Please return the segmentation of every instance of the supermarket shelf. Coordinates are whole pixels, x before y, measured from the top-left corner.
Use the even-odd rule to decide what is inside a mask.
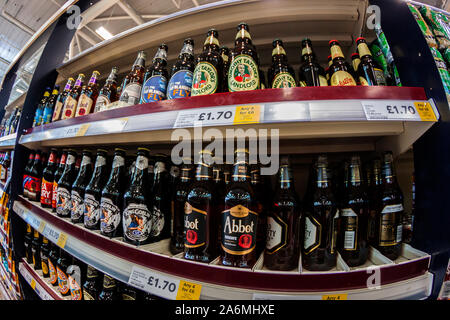
[[[214,262],[207,264],[186,261],[169,253],[167,241],[136,247],[125,243],[120,239],[110,239],[101,235],[96,231],[91,231],[70,222],[70,219],[63,219],[31,202],[21,197],[14,203],[14,210],[19,216],[49,239],[80,260],[121,281],[127,283],[134,278],[135,271],[174,282],[187,281],[193,284],[201,285],[200,299],[274,299],[281,295],[293,299],[320,299],[325,295],[347,294],[348,299],[387,299],[426,298],[430,293],[432,277],[428,272],[430,256],[404,244],[402,257],[395,261],[379,256],[373,249],[369,265],[351,269],[342,266],[342,262],[331,272],[312,272],[297,270],[282,273],[267,271],[257,266],[262,264],[260,259],[252,270],[242,270],[221,266]],[[375,270],[380,274],[380,289],[367,289],[368,279]],[[159,293],[137,285],[135,286],[157,294]]]
[[[13,133],[15,134],[8,135],[0,138],[0,151],[12,150],[15,146],[17,137],[17,133]]]
[[[25,259],[21,259],[23,260],[19,264],[19,271],[27,282],[42,300],[70,300],[70,296],[68,297],[62,297],[56,289],[52,286],[48,280],[42,276],[42,270],[35,270],[31,265],[27,263]]]
[[[3,290],[2,290],[5,295],[5,296],[9,298],[9,300],[17,300],[17,298],[14,292],[14,288],[4,267],[3,264],[0,264],[0,275],[1,279],[0,280],[0,284]]]
[[[247,92],[221,93],[208,96],[193,97],[114,109],[77,118],[69,119],[30,129],[20,138],[20,143],[30,148],[38,148],[44,146],[92,145],[129,144],[173,144],[178,142],[178,136],[173,139],[174,129],[183,128],[182,136],[189,134],[194,138],[196,122],[202,112],[205,118],[210,111],[213,115],[210,121],[201,122],[202,127],[215,127],[226,137],[226,130],[231,128],[254,129],[267,129],[269,136],[272,129],[279,129],[279,139],[285,141],[286,146],[288,153],[308,153],[316,151],[336,152],[347,151],[354,144],[356,150],[380,151],[391,150],[395,153],[403,153],[425,132],[433,125],[433,121],[422,121],[416,112],[415,118],[397,114],[395,118],[384,120],[369,120],[365,110],[368,105],[414,105],[414,102],[427,102],[423,88],[389,87],[307,87],[309,88],[270,89]],[[241,107],[254,107],[260,115],[250,119],[239,120],[237,116]],[[228,111],[234,115],[228,119],[213,116]],[[437,120],[439,115],[434,106],[434,101],[430,102]],[[327,139],[318,143],[317,139]]]

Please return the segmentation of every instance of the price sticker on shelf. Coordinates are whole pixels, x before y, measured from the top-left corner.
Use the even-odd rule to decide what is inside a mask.
[[[414,105],[422,121],[429,121],[436,122],[437,118],[432,107],[430,102],[426,101],[422,101],[424,102],[414,102]]]
[[[84,124],[80,127],[79,127],[78,131],[77,131],[75,136],[77,137],[81,137],[85,135],[90,126],[90,124]]]
[[[259,105],[251,105],[247,106],[240,106],[236,107],[236,111],[234,120],[234,124],[245,124],[258,123],[260,122],[261,114],[261,106]]]
[[[57,245],[58,246],[63,249],[65,246],[66,242],[68,238],[68,235],[62,232],[61,232],[56,243]]]
[[[60,233],[48,225],[47,224],[44,228],[43,233],[44,236],[49,240],[54,243],[57,243],[60,237]]]
[[[175,300],[177,296],[178,288],[179,290],[180,281],[168,276],[157,273],[150,270],[145,269],[133,266],[129,279],[127,283],[138,288],[145,291],[158,296],[164,298],[171,300]]]
[[[34,291],[36,287],[36,283],[35,279],[31,279],[30,286],[31,286]]]
[[[341,300],[347,300],[348,296],[347,294],[334,294],[330,295],[324,295],[322,296],[322,300],[336,300],[334,301]]]
[[[38,232],[42,234],[44,230],[46,223],[43,221],[41,221],[39,225]]]
[[[181,279],[180,283],[176,298],[176,300],[199,300],[202,288],[203,287],[199,284],[193,283],[182,280]]]
[[[372,121],[390,121],[388,120],[397,121],[423,121],[419,113],[416,109],[415,103],[411,101],[407,101],[377,100],[371,100],[369,101],[362,101],[363,109],[367,120]]]

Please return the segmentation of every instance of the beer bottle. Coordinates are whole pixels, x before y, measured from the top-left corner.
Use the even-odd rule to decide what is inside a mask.
[[[75,113],[77,109],[78,102],[82,91],[83,84],[85,79],[85,75],[83,74],[79,74],[78,78],[70,92],[67,96],[65,100],[61,117],[62,120],[71,118],[75,117]]]
[[[72,300],[83,300],[83,294],[82,285],[86,280],[86,265],[76,258],[72,256],[72,261],[70,266],[67,269],[68,282],[69,286],[70,293]]]
[[[170,190],[170,175],[167,170],[168,164],[168,160],[166,156],[159,154],[155,156],[154,180],[152,190],[149,196],[152,210],[150,234],[149,237],[149,242],[156,242],[170,237],[171,201],[171,193],[167,191]]]
[[[329,42],[332,59],[332,63],[330,67],[330,82],[331,86],[357,86],[356,82],[352,74],[353,72],[349,64],[345,59],[338,41],[336,40],[332,40]]]
[[[380,200],[380,189],[382,184],[381,167],[381,160],[377,158],[373,160],[369,169],[368,170],[368,186],[369,206],[368,229],[368,236],[369,242],[372,246],[376,247],[378,240],[376,237],[377,231],[377,211],[379,210]]]
[[[41,207],[48,208],[52,208],[52,200],[53,196],[52,195],[53,191],[54,173],[56,168],[57,156],[57,149],[51,149],[49,159],[46,167],[43,172],[42,176],[41,193],[40,199]]]
[[[228,92],[228,73],[230,65],[230,57],[229,59],[230,52],[229,48],[225,46],[221,46],[219,51],[221,55],[223,62],[223,66],[222,85],[221,92]]]
[[[4,157],[2,161],[2,172],[0,181],[5,185],[9,176],[10,160],[10,153],[8,152],[6,152]]]
[[[73,184],[71,190],[71,200],[72,204],[71,213],[71,221],[74,223],[79,223],[83,222],[84,218],[84,196],[86,187],[92,177],[92,169],[91,152],[84,150],[82,154],[82,160],[80,169],[78,175]]]
[[[33,263],[32,247],[33,235],[33,231],[30,225],[28,223],[27,226],[26,232],[24,238],[25,256],[28,263],[31,264]]]
[[[140,100],[141,104],[159,101],[166,99],[167,84],[169,76],[167,69],[167,60],[168,46],[165,44],[161,44],[158,49],[153,59],[152,65],[147,68],[144,78],[144,83]]]
[[[75,117],[77,117],[89,114],[93,111],[95,105],[99,94],[98,89],[98,78],[101,74],[97,71],[94,71],[89,81],[87,86],[83,86],[77,106]]]
[[[286,88],[295,87],[296,85],[294,70],[291,65],[289,65],[286,53],[283,44],[282,40],[276,38],[272,43],[273,48],[272,55],[272,64],[268,71],[268,78],[269,84],[271,88]]]
[[[326,69],[325,70],[326,78],[328,86],[329,85],[330,85],[331,72],[330,68],[332,64],[332,57],[330,54],[328,57],[328,65]]]
[[[45,237],[43,237],[42,242],[40,253],[41,267],[44,279],[45,278],[49,278],[50,274],[49,273],[48,260],[48,256],[50,249],[50,245],[48,239]]]
[[[304,234],[302,253],[302,264],[305,269],[312,271],[327,271],[336,266],[337,256],[336,250],[337,242],[337,235],[339,219],[339,212],[336,199],[332,187],[332,182],[329,176],[328,161],[326,155],[320,155],[311,174],[311,180],[309,196],[305,198],[305,215],[302,222],[302,227]]]
[[[220,261],[222,265],[246,268],[251,268],[257,260],[256,246],[258,219],[258,214],[253,190],[250,183],[249,154],[246,149],[237,149],[235,152],[235,162],[233,169],[232,180],[225,199],[225,205],[221,221],[221,256]]]
[[[17,132],[18,124],[20,120],[21,116],[22,110],[19,109],[12,123],[10,131],[10,134],[13,134]]]
[[[14,116],[18,111],[18,107],[15,107],[13,111],[7,119],[5,123],[5,125],[4,136],[9,135],[11,123]],[[4,119],[6,118],[5,116]]]
[[[353,69],[355,73],[357,73],[359,64],[360,64],[361,60],[359,55],[360,54],[356,52],[351,55]]]
[[[384,255],[393,261],[398,258],[401,252],[402,234],[403,225],[402,224],[404,211],[403,204],[403,195],[400,188],[395,174],[393,162],[393,156],[391,152],[387,152],[383,154],[382,171],[382,183],[380,187],[379,209],[377,212],[377,221],[375,231],[377,242],[375,247]]]
[[[120,296],[117,289],[117,281],[113,278],[105,274],[103,278],[103,285],[102,290],[99,295],[98,300],[103,301],[113,301],[120,300]]]
[[[382,69],[373,58],[370,50],[366,42],[365,38],[359,36],[356,40],[357,47],[361,60],[357,69],[357,72],[360,83],[364,86],[377,86],[375,85],[385,86],[387,85],[383,70]]]
[[[52,192],[52,211],[56,213],[57,193],[58,182],[62,175],[64,171],[66,162],[67,154],[68,153],[64,151],[61,156],[58,164],[54,173],[53,183]]]
[[[267,236],[266,247],[264,253],[264,264],[268,269],[289,271],[298,267],[300,251],[300,238],[299,234],[300,226],[300,202],[294,188],[294,182],[288,157],[282,157],[281,164],[278,175],[278,182],[274,202],[269,211],[267,219]]]
[[[41,181],[43,168],[42,167],[42,161],[41,152],[37,150],[34,160],[33,165],[30,171],[30,182],[28,192],[28,199],[31,201],[40,201],[41,193]]]
[[[87,267],[87,275],[86,280],[83,285],[83,296],[84,300],[98,300],[99,295],[102,289],[102,285],[103,279],[100,272],[93,267],[89,265]]]
[[[100,213],[100,226],[101,234],[112,238],[122,234],[121,223],[122,217],[121,213],[123,196],[125,188],[125,150],[117,148],[115,150],[111,173],[107,182],[102,191],[100,205],[101,208]]]
[[[56,85],[55,84],[54,90],[53,88],[52,94],[47,101],[44,107],[42,124],[47,124],[51,122],[53,113],[54,112],[54,108],[56,104],[59,93],[60,86]]]
[[[128,105],[135,105],[139,104],[141,94],[142,86],[144,79],[145,68],[146,54],[144,51],[140,51],[131,71],[125,78],[122,84],[122,93],[121,91],[120,101],[125,103]]]
[[[102,191],[107,181],[108,177],[107,158],[107,151],[102,149],[98,149],[97,154],[94,172],[90,181],[86,187],[84,197],[84,226],[89,229],[99,229],[100,221],[100,203],[101,199]]]
[[[324,70],[316,60],[315,52],[313,52],[311,39],[306,38],[302,40],[302,62],[299,69],[299,82],[300,86],[304,87],[308,86],[327,86],[328,84],[325,74]]]
[[[216,206],[219,213],[223,212],[224,201],[226,193],[226,186],[224,178],[224,165],[220,165],[218,157],[214,157],[213,173],[213,177],[212,177],[214,184],[213,194],[213,198],[215,198],[215,208]],[[219,221],[220,223],[220,218]]]
[[[124,284],[121,289],[122,289],[121,292],[122,300],[138,300],[139,295],[137,289],[129,285],[126,285]]]
[[[100,91],[94,107],[94,113],[95,113],[107,110],[107,106],[113,102],[117,101],[117,79],[119,70],[117,67],[113,67],[111,73],[107,79],[105,84]]]
[[[60,250],[55,244],[51,243],[49,243],[50,247],[50,250],[48,256],[49,277],[49,279],[50,283],[54,286],[58,286],[58,276],[56,266],[57,268],[57,263],[59,258]]]
[[[194,71],[191,96],[196,96],[213,94],[217,92],[221,92],[223,76],[223,60],[219,50],[218,30],[213,29],[209,29],[203,48],[203,52],[197,57],[197,64]]]
[[[261,253],[263,251],[266,244],[267,226],[267,210],[270,204],[266,201],[264,192],[264,188],[263,184],[261,180],[260,171],[260,166],[256,164],[251,164],[250,169],[251,185],[254,192],[255,199],[257,208],[258,217],[257,240],[257,254]]]
[[[67,98],[69,94],[70,93],[75,81],[73,78],[69,78],[63,91],[63,92],[58,95],[54,109],[52,117],[51,122],[57,121],[61,119],[63,107]]]
[[[359,156],[352,156],[349,166],[348,173],[348,186],[344,192],[342,208],[340,211],[341,225],[341,231],[339,243],[340,254],[349,267],[353,267],[361,265],[367,261],[368,255],[368,236],[367,232],[368,222],[368,197],[363,185],[361,165]]]
[[[42,124],[43,116],[44,109],[47,102],[50,97],[51,88],[47,87],[45,91],[44,95],[37,107],[32,127],[36,127],[41,125]],[[8,129],[7,134],[9,134],[10,124],[9,122],[7,125]]]
[[[65,168],[63,173],[57,184],[57,193],[56,212],[58,216],[62,217],[66,217],[70,216],[72,206],[71,199],[71,191],[73,183],[76,177],[75,160],[76,162],[76,154],[73,150],[69,150],[67,156]]]
[[[256,51],[253,45],[249,31],[249,26],[245,23],[240,23],[237,28],[238,30],[235,41],[235,47],[231,54],[231,59],[228,77],[228,87],[230,92],[239,91],[255,90],[260,88],[260,82],[259,67],[257,63],[258,59]]]
[[[181,173],[180,178],[176,186],[175,191],[173,203],[174,203],[172,211],[171,237],[170,248],[171,253],[174,255],[184,251],[184,243],[185,239],[184,228],[184,210],[187,196],[189,192],[191,187],[192,175],[192,165],[190,164],[191,158],[183,159],[183,164],[181,167]]]
[[[184,259],[208,263],[217,257],[218,233],[218,213],[214,204],[213,194],[212,165],[212,153],[208,150],[201,150],[196,166],[195,180],[186,200],[184,215],[185,228]]]
[[[124,195],[124,210],[122,216],[124,239],[125,241],[137,245],[148,244],[151,231],[153,217],[149,209],[149,204],[147,191],[148,189],[148,177],[147,172],[148,168],[149,150],[145,148],[138,148],[137,157],[133,174],[131,179],[131,183]]]
[[[191,92],[193,79],[193,72],[195,67],[194,52],[194,40],[190,38],[184,40],[183,45],[177,60],[172,68],[170,82],[169,80],[167,91],[167,99],[172,100],[170,99],[182,98],[191,96]]]
[[[70,265],[71,259],[68,253],[61,249],[59,258],[57,261],[57,266],[56,266],[58,282],[59,291],[62,296],[66,296],[70,295],[70,289],[69,285],[67,272]]]
[[[34,232],[32,244],[32,255],[33,265],[35,270],[41,270],[42,266],[41,265],[41,258],[40,251],[42,242],[42,238],[40,234],[39,234],[37,230],[34,230]]]

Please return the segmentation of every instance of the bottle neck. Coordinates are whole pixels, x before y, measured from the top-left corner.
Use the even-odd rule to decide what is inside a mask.
[[[94,176],[95,178],[93,179],[97,179],[102,176],[103,173],[106,169],[106,158],[102,155],[98,155],[96,159],[96,160],[93,177]]]
[[[348,181],[349,185],[351,186],[358,187],[362,185],[361,172],[361,166],[358,164],[356,164],[352,163],[351,165],[350,163],[348,174],[349,174]]]
[[[136,160],[136,161],[131,184],[134,185],[142,185],[142,184],[144,180],[144,175],[146,175],[148,170],[148,159],[147,157],[143,155],[139,155]]]
[[[196,173],[195,177],[196,181],[210,181],[208,180],[212,179],[212,167],[201,161],[197,164],[196,169]]]
[[[137,58],[133,65],[133,68],[131,69],[135,70],[146,67],[145,66],[145,58],[143,54],[141,53],[140,53]]]
[[[383,164],[382,175],[382,179],[384,183],[389,184],[395,184],[396,182],[396,177],[393,168],[393,164],[390,162],[386,162]]]
[[[186,166],[186,165],[181,168],[180,181],[184,183],[186,183],[190,181],[191,179],[191,170],[192,170],[190,166]]]
[[[249,182],[250,180],[250,174],[249,165],[247,161],[245,160],[239,160],[241,161],[236,161],[236,162],[233,167],[232,180],[234,182]]]
[[[181,51],[180,50],[179,58],[182,59],[188,59],[194,56],[194,50],[193,45],[189,43],[185,43]]]
[[[48,161],[48,165],[54,165],[56,162],[56,153],[52,152],[51,151]]]
[[[73,82],[72,81],[68,81],[64,89],[64,91],[65,91],[67,92],[71,90],[73,86]]]
[[[80,76],[75,83],[75,87],[82,87],[84,81],[84,77],[82,77]]]
[[[342,51],[341,47],[339,45],[335,44],[336,45],[331,46],[330,51],[331,51],[332,61],[334,61],[336,59],[345,59],[343,54]]]
[[[235,40],[236,43],[245,43],[251,45],[252,43],[252,41],[251,36],[249,32],[243,28],[237,32]]]
[[[212,51],[219,51],[219,45],[220,47],[219,41],[214,35],[209,35],[205,41],[204,46],[203,48],[205,52],[207,50]]]
[[[316,184],[317,188],[321,188],[323,189],[331,187],[330,182],[328,175],[328,169],[326,165],[321,165],[319,164],[316,170]]]
[[[305,44],[302,48],[302,61],[307,62],[311,62],[315,60],[315,56],[310,45],[309,44]]]
[[[367,43],[363,41],[362,41],[357,45],[359,55],[361,59],[367,56],[372,57],[372,55],[370,49],[368,47]]]

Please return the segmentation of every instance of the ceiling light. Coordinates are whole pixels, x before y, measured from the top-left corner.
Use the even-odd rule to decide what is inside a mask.
[[[98,34],[105,40],[107,40],[113,37],[113,35],[106,29],[102,26],[95,30],[97,34]]]
[[[24,92],[24,91],[18,88],[16,88],[16,91],[21,94],[25,93]]]

